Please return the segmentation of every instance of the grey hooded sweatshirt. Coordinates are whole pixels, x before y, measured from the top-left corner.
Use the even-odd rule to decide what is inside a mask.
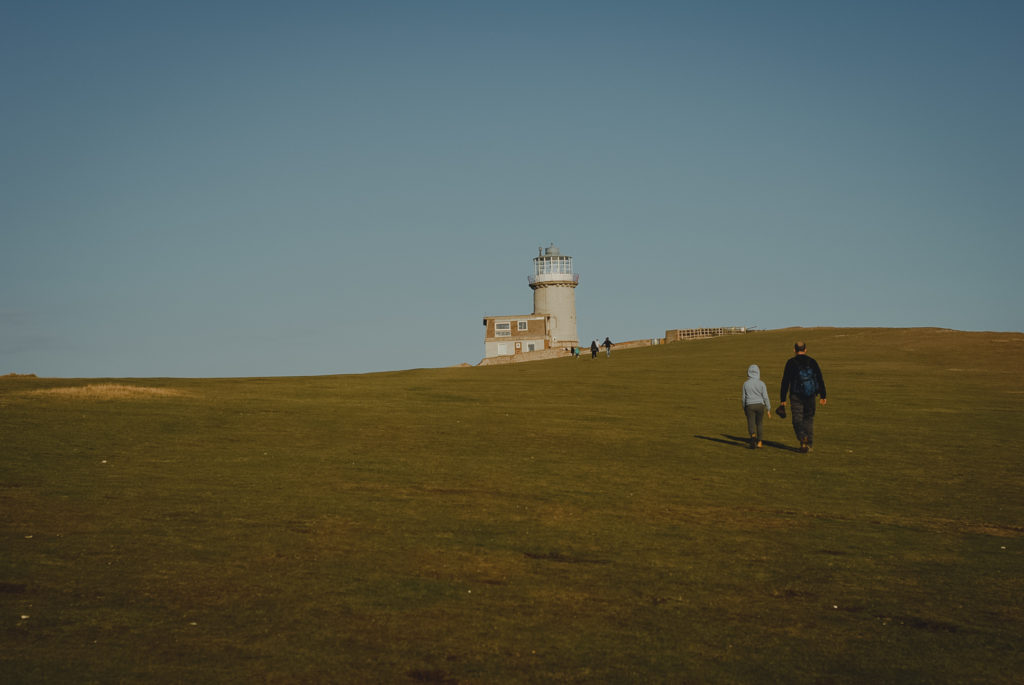
[[[769,398],[767,388],[764,382],[760,380],[760,373],[758,365],[754,364],[748,368],[748,380],[742,385],[742,398],[743,406],[754,404],[763,404],[766,411],[771,411],[771,407]]]

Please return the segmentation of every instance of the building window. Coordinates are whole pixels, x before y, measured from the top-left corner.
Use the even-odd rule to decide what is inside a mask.
[[[511,326],[510,322],[495,322],[495,337],[507,337],[511,336]]]
[[[526,321],[519,321],[517,322],[518,326],[518,331],[527,331],[528,329],[528,322]]]

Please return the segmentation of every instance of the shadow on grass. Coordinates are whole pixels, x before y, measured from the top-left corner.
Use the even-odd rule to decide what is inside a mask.
[[[737,447],[745,449],[750,449],[750,442],[749,438],[724,434],[723,433],[721,438],[712,437],[701,435],[695,435],[694,437],[700,439]],[[799,453],[800,451],[798,447],[789,446],[779,442],[764,440],[762,442],[765,448],[771,448]]]

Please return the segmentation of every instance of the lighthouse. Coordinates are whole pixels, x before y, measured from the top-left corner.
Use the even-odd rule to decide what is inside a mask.
[[[485,363],[493,358],[510,359],[523,354],[522,360],[544,358],[564,353],[567,348],[579,345],[575,306],[575,292],[580,276],[573,271],[572,257],[563,254],[552,244],[547,248],[539,248],[537,257],[533,258],[533,271],[527,278],[533,293],[533,314],[489,316],[484,317],[485,335]]]
[[[575,303],[575,289],[578,285],[579,275],[573,272],[572,257],[561,254],[559,249],[552,244],[547,248],[538,248],[538,256],[533,259],[534,271],[528,279],[534,298],[534,316],[544,316],[548,321],[548,337],[551,347],[579,345],[577,330]]]

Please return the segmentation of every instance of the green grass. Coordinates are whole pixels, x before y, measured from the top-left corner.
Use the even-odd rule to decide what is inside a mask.
[[[58,682],[388,682],[1012,683],[1023,677],[1024,575],[1024,335],[917,329],[807,329],[771,332],[614,352],[611,359],[564,359],[517,365],[307,378],[72,380],[0,377],[0,680],[7,683]],[[806,338],[827,379],[830,403],[817,414],[815,452],[799,455],[789,421],[769,420],[764,450],[745,449],[740,390],[749,363],[759,363],[774,401],[781,371],[795,337]],[[102,386],[116,383],[173,392],[104,395]],[[93,385],[89,392],[36,392]]]

